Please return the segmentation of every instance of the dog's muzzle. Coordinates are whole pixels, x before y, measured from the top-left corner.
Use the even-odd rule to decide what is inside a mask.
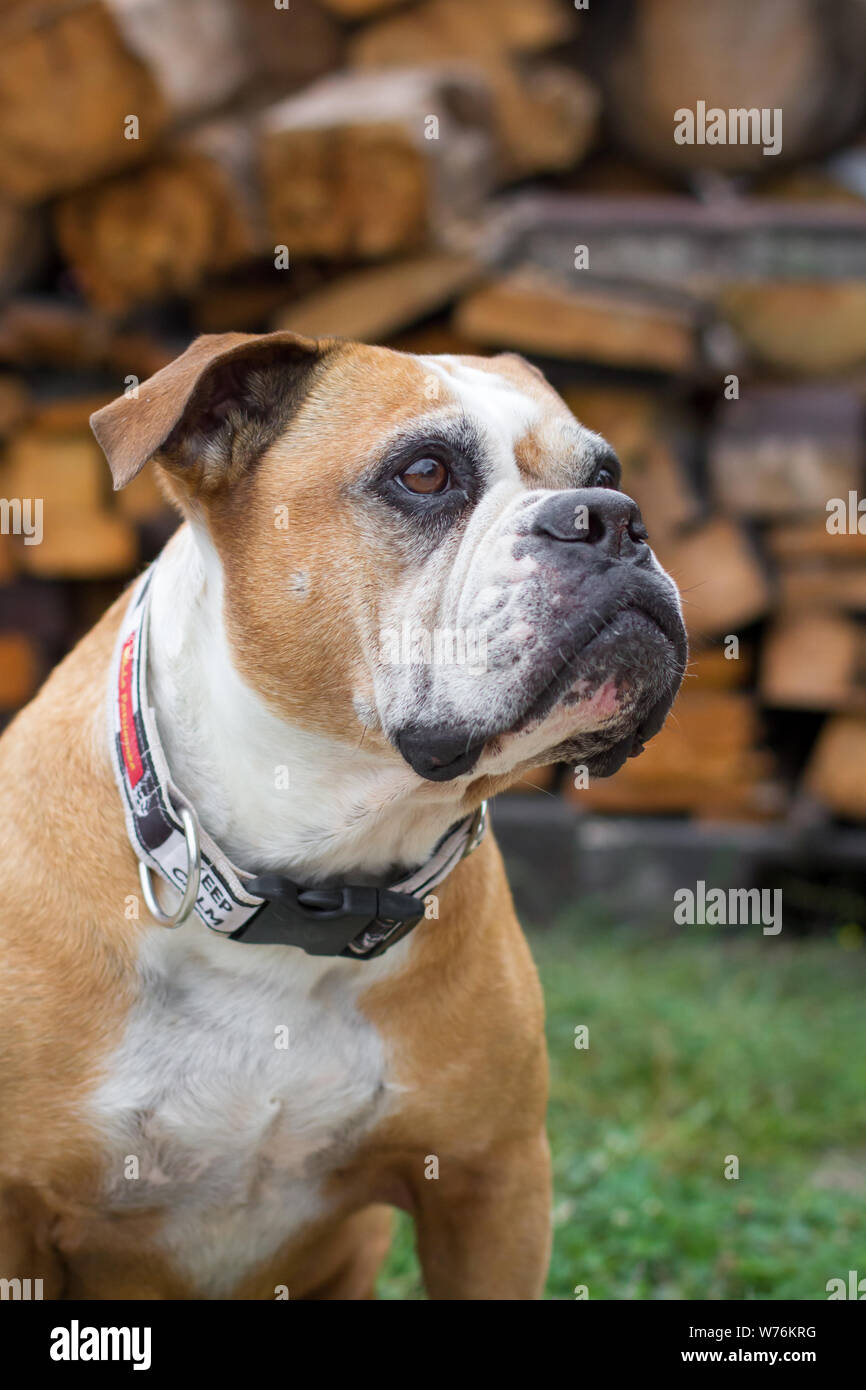
[[[590,733],[595,775],[609,775],[661,728],[682,680],[687,658],[687,640],[673,583],[656,563],[637,504],[626,494],[610,489],[593,488],[557,491],[522,513],[513,532],[512,557],[516,566],[530,556],[531,576],[521,580],[520,599],[510,616],[533,616],[533,657],[505,648],[498,653],[495,629],[487,648],[503,669],[515,662],[514,679],[504,686],[510,710],[519,710],[505,725],[480,709],[452,710],[450,717],[414,722],[391,734],[397,750],[418,775],[432,781],[448,781],[471,772],[491,740],[537,727],[558,705],[575,707],[574,738]],[[577,713],[605,683],[613,682],[620,705],[589,731]],[[558,737],[550,749],[564,744]]]

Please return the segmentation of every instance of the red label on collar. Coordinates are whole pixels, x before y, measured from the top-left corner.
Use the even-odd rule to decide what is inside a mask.
[[[120,735],[123,760],[131,786],[135,787],[143,775],[144,771],[135,727],[132,694],[133,656],[136,638],[136,633],[132,633],[125,642],[120,656],[118,687]]]

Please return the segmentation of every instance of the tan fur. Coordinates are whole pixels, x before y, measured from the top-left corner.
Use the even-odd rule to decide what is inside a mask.
[[[0,1142],[0,1277],[44,1277],[48,1297],[195,1298],[156,1250],[162,1212],[107,1218],[100,1207],[101,1143],[84,1118],[86,1101],[121,1037],[130,1003],[140,921],[124,915],[121,904],[138,899],[136,867],[109,761],[105,706],[107,673],[125,595],[58,668],[0,741]],[[287,1284],[291,1297],[369,1297],[387,1244],[390,1217],[382,1204],[402,1206],[415,1216],[427,1288],[433,1297],[538,1297],[544,1281],[549,1239],[549,1164],[544,1128],[546,1081],[542,1001],[535,969],[516,919],[498,850],[491,837],[439,887],[440,919],[419,925],[406,971],[362,995],[361,1007],[378,1029],[408,1091],[401,1109],[369,1135],[331,1183],[332,1214],[238,1284],[233,1297],[273,1298],[276,1285]],[[388,555],[356,530],[344,494],[382,428],[409,419],[426,409],[419,364],[376,348],[337,350],[315,375],[291,431],[268,450],[261,467],[226,491],[210,488],[207,520],[229,578],[227,622],[238,665],[277,709],[315,729],[358,741],[358,723],[350,705],[361,657],[328,622],[330,608],[363,606],[369,585],[387,583]],[[121,482],[164,446],[208,365],[238,348],[241,334],[208,341],[146,385],[153,410],[136,414],[122,401],[109,408],[97,430]],[[294,609],[285,601],[285,535],[272,525],[273,508],[285,504],[302,520],[308,548],[291,556],[309,583]],[[340,553],[345,592],[321,594],[320,558],[331,547]],[[195,506],[194,485],[164,461],[175,495]],[[290,690],[278,654],[289,649],[297,656]],[[426,1155],[439,1158],[439,1180],[424,1178]],[[486,788],[476,784],[466,800],[476,803]]]
[[[0,951],[0,1016],[4,1020],[0,1072],[0,1183],[10,1210],[0,1232],[0,1278],[48,1276],[50,1296],[107,1298],[194,1297],[147,1244],[160,1215],[103,1218],[98,1207],[99,1139],[81,1123],[81,1102],[122,1034],[139,922],[121,917],[117,904],[138,892],[136,869],[107,755],[103,705],[106,671],[125,596],[65,660],[0,741],[0,816],[7,828],[0,857],[4,904]],[[545,1269],[530,1215],[547,1222],[547,1160],[543,1129],[547,1087],[540,986],[514,914],[500,857],[491,837],[440,886],[440,920],[419,925],[411,965],[398,982],[370,989],[361,1004],[399,1058],[398,1079],[411,1087],[413,1099],[399,1115],[368,1137],[336,1184],[337,1212],[295,1248],[287,1248],[236,1291],[236,1297],[273,1297],[276,1284],[287,1284],[295,1298],[326,1288],[338,1272],[364,1270],[370,1285],[384,1246],[382,1217],[351,1217],[383,1201],[403,1206],[417,1216],[432,1295],[492,1297],[520,1271],[518,1296],[537,1296]],[[431,1153],[440,1158],[440,1180],[424,1180],[424,1158]]]
[[[209,510],[209,526],[223,560],[226,577],[226,620],[236,665],[278,712],[312,730],[358,743],[359,728],[351,697],[366,681],[362,654],[353,636],[362,629],[370,597],[397,580],[399,559],[377,530],[361,531],[347,490],[362,470],[372,448],[387,432],[430,408],[423,395],[424,375],[416,362],[383,349],[360,346],[329,364],[295,419],[292,430],[265,455],[253,479],[214,501]],[[306,652],[288,688],[285,677],[285,650]],[[287,604],[285,574],[287,568],[303,577],[303,589]],[[288,533],[273,524],[279,507],[289,507],[292,559],[288,562]],[[375,729],[365,736],[370,743],[379,740]],[[321,601],[325,584],[329,599]]]

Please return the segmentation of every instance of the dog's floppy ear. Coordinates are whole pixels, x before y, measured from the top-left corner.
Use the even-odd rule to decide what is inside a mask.
[[[277,437],[309,388],[314,371],[334,344],[328,340],[316,341],[287,331],[260,335],[234,333],[201,335],[177,358],[138,386],[137,394],[124,395],[92,414],[89,422],[111,468],[115,489],[126,486],[155,455],[161,464],[182,478],[188,490],[210,491],[235,477]]]

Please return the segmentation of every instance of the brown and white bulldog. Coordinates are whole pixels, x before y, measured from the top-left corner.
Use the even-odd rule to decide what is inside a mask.
[[[543,1289],[550,1241],[550,1173],[545,1127],[546,1069],[541,992],[492,836],[438,879],[415,928],[368,958],[326,934],[331,887],[373,891],[412,881],[454,836],[487,798],[553,758],[576,761],[607,776],[661,726],[684,673],[685,639],[676,587],[658,564],[609,446],[578,423],[542,376],[520,357],[413,356],[375,347],[282,334],[202,336],[173,364],[92,418],[118,488],[152,461],[185,520],[150,571],[141,688],[175,799],[247,887],[241,915],[270,905],[264,887],[288,883],[307,947],[225,932],[205,904],[219,868],[194,880],[195,908],[178,927],[156,923],[141,901],[138,860],[151,866],[158,911],[176,915],[178,901],[144,842],[143,733],[130,698],[130,594],[119,600],[62,664],[0,740],[0,1278],[43,1278],[46,1298],[369,1298],[389,1240],[390,1207],[412,1213],[427,1292],[433,1298],[537,1298]],[[167,875],[183,889],[195,870],[189,841],[187,870]],[[124,804],[122,777],[137,787]]]

